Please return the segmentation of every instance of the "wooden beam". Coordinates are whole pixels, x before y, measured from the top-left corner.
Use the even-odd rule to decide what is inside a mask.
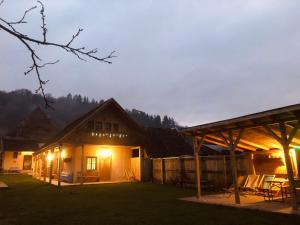
[[[291,131],[287,140],[287,141],[289,145],[294,138],[300,126],[300,122],[298,120],[295,126],[296,127],[293,127],[292,131]]]
[[[225,142],[220,138],[215,137],[210,135],[206,135],[205,142],[210,142],[208,143],[215,144],[221,146],[225,148],[228,148],[228,145],[223,143]],[[239,145],[240,146],[237,146],[236,150],[245,151],[256,151],[256,149],[254,148],[252,148],[248,146],[242,145],[243,146]]]
[[[198,200],[201,196],[201,158],[199,161],[199,152],[201,151],[201,147],[205,138],[205,136],[204,136],[200,138],[194,137],[194,151],[195,163],[195,167],[197,183],[197,192],[196,196]]]
[[[230,140],[228,140],[228,139],[221,131],[219,134],[220,136],[223,140],[225,144],[225,145],[229,146],[230,144]]]
[[[219,142],[215,144],[217,144],[221,146],[228,147],[228,144],[224,142],[224,138],[219,135],[221,134],[216,134],[216,136],[212,135],[208,135],[204,136],[207,138],[205,140],[209,142],[212,142],[209,140],[213,139],[213,141]],[[246,143],[242,143],[242,142],[241,140],[236,148],[236,150],[238,149],[243,150],[247,150],[256,151],[257,148],[251,145]]]
[[[272,137],[276,140],[281,144],[283,143],[281,143],[282,141],[281,137],[278,136],[270,127],[266,125],[267,126],[264,126],[265,129],[270,135]]]
[[[232,135],[230,135],[234,145],[234,149],[236,149],[237,146],[240,141],[242,135],[244,131],[244,129],[240,129],[238,133],[237,137],[234,141],[233,139],[232,132],[229,131],[229,133]]]
[[[84,144],[82,144],[81,147],[81,168],[80,177],[81,175],[80,180],[80,184],[83,185],[84,181]]]
[[[63,145],[59,144],[59,148],[58,161],[58,183],[57,188],[59,192],[61,189],[61,174],[62,164],[61,166],[62,162],[62,156],[61,158],[62,152],[62,146]]]

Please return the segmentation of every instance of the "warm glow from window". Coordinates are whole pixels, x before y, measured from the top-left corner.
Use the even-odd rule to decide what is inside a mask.
[[[47,159],[49,162],[53,160],[53,156],[52,153],[49,152],[47,155]]]
[[[100,150],[99,156],[100,155],[102,158],[106,158],[111,156],[112,154],[111,150],[106,149]]]
[[[97,158],[95,157],[88,157],[87,160],[87,170],[94,171],[92,170],[96,170],[97,160]]]

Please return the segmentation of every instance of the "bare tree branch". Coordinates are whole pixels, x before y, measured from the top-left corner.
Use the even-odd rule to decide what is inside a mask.
[[[15,22],[7,22],[11,25],[19,24],[26,23],[28,22],[24,20],[26,19],[25,18],[27,14],[28,13],[32,10],[36,9],[37,7],[38,6],[34,6],[25,11],[21,19]]]
[[[36,54],[36,53],[32,44],[37,44],[37,45],[58,47],[75,56],[79,59],[85,61],[90,58],[97,61],[112,64],[111,59],[115,57],[115,50],[106,56],[102,57],[97,56],[98,50],[96,49],[86,50],[85,47],[73,47],[72,45],[74,41],[80,34],[84,30],[80,27],[78,30],[66,44],[62,44],[54,42],[49,42],[47,39],[47,34],[48,30],[46,26],[45,8],[42,2],[38,0],[38,2],[41,8],[40,12],[42,23],[41,27],[42,29],[42,40],[37,39],[29,36],[18,31],[14,26],[17,25],[27,23],[25,20],[26,15],[31,11],[37,8],[37,6],[34,6],[25,11],[23,15],[19,20],[14,22],[10,22],[0,17],[0,29],[14,37],[22,43],[27,49],[30,53],[30,56],[32,61],[32,65],[28,67],[28,70],[24,72],[25,76],[32,72],[36,74],[39,84],[39,85],[35,92],[37,93],[41,93],[44,99],[46,109],[48,107],[53,108],[51,105],[52,102],[46,97],[45,90],[45,86],[50,80],[43,80],[41,77],[40,69],[48,65],[52,65],[58,63],[59,59],[53,62],[48,62],[41,64],[37,63],[43,60]],[[0,6],[3,4],[4,0],[0,0]]]

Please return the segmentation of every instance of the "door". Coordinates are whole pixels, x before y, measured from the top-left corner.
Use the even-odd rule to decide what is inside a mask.
[[[103,158],[100,158],[100,181],[110,181],[111,179],[111,156]]]
[[[23,170],[31,170],[32,162],[32,155],[24,155],[23,168]]]

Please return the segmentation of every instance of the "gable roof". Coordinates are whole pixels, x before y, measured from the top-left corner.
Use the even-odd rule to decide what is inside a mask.
[[[40,144],[36,142],[36,140],[21,138],[23,137],[11,137],[7,136],[1,138],[1,148],[0,150],[5,151],[34,151],[38,149],[39,145]]]
[[[40,108],[42,107],[37,107],[24,119],[18,124],[14,130],[7,135],[8,136],[13,137],[17,137],[26,139],[35,140],[38,142],[44,142],[48,140],[52,137],[57,133],[58,129],[54,122],[49,118],[45,111]]]
[[[43,149],[51,145],[59,142],[63,140],[66,136],[70,134],[77,128],[81,125],[86,122],[91,118],[97,113],[106,109],[109,107],[115,107],[122,115],[129,122],[138,130],[141,132],[144,132],[143,128],[138,124],[136,122],[119,104],[117,101],[112,98],[108,99],[108,100],[101,103],[93,109],[86,113],[67,125],[63,129],[41,148],[42,149]]]

